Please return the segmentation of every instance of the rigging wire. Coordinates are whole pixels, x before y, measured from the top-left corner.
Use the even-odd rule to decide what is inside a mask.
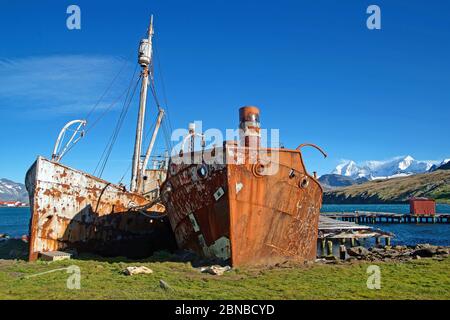
[[[127,88],[109,105],[104,111],[89,127],[84,130],[84,135],[86,135],[91,129],[95,127],[96,123],[97,125],[101,119],[118,103],[129,90],[134,80],[137,68],[137,64],[136,66],[133,75]],[[67,154],[75,145],[76,144],[71,144],[68,148],[66,152]],[[102,156],[103,158],[103,153]],[[96,169],[94,172],[95,173]]]
[[[166,149],[169,151],[171,151],[172,145],[172,141],[170,139],[170,132],[168,132],[167,123],[165,123],[162,125],[165,141]]]
[[[86,123],[89,118],[94,112],[100,104],[101,102],[110,90],[116,81],[125,69],[129,60],[126,59],[125,58],[121,67],[117,73],[113,78],[97,101],[90,110],[85,117]],[[102,115],[99,116],[93,123],[93,124],[86,128],[81,134],[84,135],[98,123],[114,106],[123,96],[127,90],[125,90],[122,94],[117,97],[111,104],[106,107]],[[66,151],[67,154],[76,144],[71,144]],[[131,81],[132,83],[137,67],[136,65]]]
[[[99,176],[101,177],[102,175],[107,162],[112,151],[112,149],[115,143],[121,128],[126,115],[130,106],[138,85],[139,81],[137,81],[132,94],[128,102],[128,104],[126,104],[126,99],[121,113],[112,136],[110,144],[102,165]]]
[[[131,162],[128,167],[125,171],[123,175],[119,181],[118,184],[121,184],[123,180],[128,173],[131,168],[132,164]]]
[[[156,44],[154,44],[154,49],[157,65],[158,63],[158,74],[160,79],[163,92],[163,97],[165,105],[165,114],[167,121],[162,121],[161,128],[163,132],[165,146],[168,151],[171,151],[172,143],[170,134],[173,130],[172,131],[172,126],[170,118],[169,106],[168,105],[167,98],[164,81],[162,74],[162,69],[158,51]],[[152,75],[150,83],[150,90],[152,94],[156,104],[160,111],[161,107],[159,100],[155,84],[154,71],[153,73],[154,65],[152,62]]]
[[[124,120],[132,101],[137,88],[139,83],[140,76],[134,87],[130,97],[131,84],[128,89],[128,90],[122,109],[115,127],[111,136],[109,142],[105,148],[99,161],[94,171],[94,176],[99,168],[99,177],[101,177],[105,168],[112,151],[114,145],[116,141]]]
[[[144,145],[146,145],[148,141],[148,138],[150,134],[154,129],[155,128],[158,117],[158,116],[157,114],[153,123],[152,121],[152,125],[147,131],[147,132],[144,137],[143,144]]]
[[[124,104],[122,108],[122,110],[119,116],[119,120],[123,110],[123,109],[128,99],[131,88],[134,81],[135,74],[137,69],[137,65],[136,67],[133,76],[131,79],[129,84],[124,92],[124,95],[126,92],[126,98],[125,96]],[[112,135],[108,141],[99,160],[99,161],[96,166],[93,173],[95,175],[100,164],[107,150],[108,146],[111,142],[113,135]],[[106,114],[106,112],[104,112],[104,114],[97,120],[101,120],[99,119]],[[123,95],[123,94],[119,97],[121,98]],[[92,126],[88,129],[88,130],[92,128]],[[94,125],[99,122],[97,121]]]
[[[103,173],[107,163],[112,151],[114,145],[116,141],[121,128],[130,105],[136,91],[137,86],[138,82],[134,89],[132,96],[129,101],[129,102],[124,111],[123,115],[119,120],[111,143],[99,173],[99,177],[101,177]]]
[[[105,168],[120,130],[122,126],[123,122],[135,93],[140,79],[140,76],[132,92],[131,98],[127,101],[130,91],[131,83],[127,90],[122,93],[93,123],[86,131],[86,132],[92,129],[107,113],[123,96],[126,91],[126,96],[123,107],[115,128],[106,146],[94,171],[94,176],[98,169],[99,171],[99,177],[101,177]],[[161,126],[163,133],[165,146],[168,151],[170,151],[172,147],[172,142],[170,138],[170,133],[172,130],[172,126],[169,114],[169,109],[163,75],[157,47],[155,45],[155,54],[159,70],[159,78],[162,86],[164,103],[165,103],[167,121],[163,121]],[[150,76],[150,90],[159,111],[161,107],[156,90],[154,75],[154,66],[152,62]],[[108,87],[97,103],[89,113],[87,117],[89,117],[112,86],[115,81],[123,70],[126,64],[124,65]],[[125,176],[131,168],[131,164],[130,164],[118,183],[122,182]],[[156,119],[155,122],[146,134],[145,139],[147,139],[151,131],[156,125]],[[136,65],[131,82],[133,81],[138,66]]]
[[[84,130],[84,135],[93,129],[117,103],[126,95],[122,109],[112,134],[94,170],[94,176],[98,169],[99,171],[99,177],[101,177],[105,168],[124,121],[137,88],[137,86],[141,77],[139,76],[130,98],[130,90],[135,77],[138,65],[136,64],[129,86],[111,103],[103,111],[92,123],[89,127]],[[159,70],[159,79],[160,79],[163,92],[163,97],[165,105],[165,114],[168,121],[163,121],[161,126],[163,133],[165,145],[167,150],[171,150],[172,142],[170,139],[170,133],[172,130],[172,125],[170,119],[166,92],[158,50],[155,45],[155,54]],[[85,118],[87,121],[91,116],[111,89],[119,77],[125,69],[127,65],[127,60],[125,59],[120,69],[108,85],[105,90],[87,114]],[[158,110],[162,110],[160,104],[156,90],[154,75],[154,66],[152,62],[151,69],[150,88]],[[147,133],[145,138],[146,140],[152,130],[156,125],[156,121]],[[122,181],[132,165],[130,164],[124,175],[120,180]],[[68,148],[67,152],[71,150],[74,145],[72,145]]]
[[[158,117],[156,116],[155,120],[152,125],[147,132],[145,136],[143,141],[143,145],[146,145],[147,141],[148,143],[148,138],[150,134],[153,130],[156,125],[156,121]],[[132,164],[133,163],[130,163],[124,173],[120,179],[118,183],[120,184],[128,173],[131,168]]]
[[[116,74],[103,93],[91,109],[87,114],[85,118],[86,122],[88,119],[95,110],[106,95],[113,85],[125,68],[127,64],[127,60],[125,59],[124,58],[124,62],[118,73]]]
[[[171,141],[169,137],[170,137],[167,126],[167,122],[165,122],[163,121],[161,126],[163,131],[163,134],[165,141],[166,146],[169,151],[171,148]],[[150,90],[152,94],[156,104],[158,108],[158,110],[161,110],[161,108],[158,97],[156,91],[155,83],[154,82],[154,78],[152,77],[150,84]]]
[[[157,94],[154,80],[154,76],[153,65],[151,65],[151,67],[149,75],[149,87],[158,110],[161,110],[161,108]],[[155,119],[151,126],[147,131],[143,141],[143,145],[145,145],[151,132],[154,131],[158,117],[158,115],[156,115]],[[167,129],[166,127],[167,125],[165,121],[162,121],[162,126],[163,134],[165,139],[166,149],[170,149],[170,146],[169,139],[167,139]],[[130,163],[128,167],[125,171],[123,175],[119,181],[119,183],[121,183],[127,174],[131,167]]]
[[[160,79],[164,102],[168,121],[171,132],[173,131],[173,129],[170,118],[170,113],[168,101],[167,97],[165,84],[164,80],[163,73],[159,56],[159,52],[156,43],[154,47],[155,49],[155,54],[159,72],[158,73]]]
[[[133,74],[131,78],[129,86],[112,102],[96,120],[85,130],[85,134],[86,133],[92,129],[95,125],[99,123],[99,122],[112,108],[115,105],[120,101],[125,94],[129,92],[129,89],[135,78],[136,72],[137,72],[138,64],[136,64]]]
[[[65,152],[66,154],[77,144],[71,144],[67,149]],[[61,140],[62,142],[65,137],[66,132],[65,131]],[[58,149],[58,153],[60,152],[61,148],[61,146],[59,146]]]
[[[157,96],[156,89],[153,76],[152,78],[151,76],[150,87],[151,90],[150,90],[155,101],[156,105],[159,111],[161,108],[158,97]]]

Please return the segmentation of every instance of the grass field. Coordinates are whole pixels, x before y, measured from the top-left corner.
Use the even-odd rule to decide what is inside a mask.
[[[124,258],[106,259],[91,257],[49,263],[41,261],[30,263],[20,260],[0,260],[0,299],[390,299],[450,299],[450,257],[441,261],[429,259],[415,260],[403,263],[377,263],[381,271],[381,290],[368,290],[366,284],[369,274],[366,273],[369,263],[326,265],[319,264],[296,266],[291,265],[268,269],[247,268],[231,270],[222,276],[202,274],[189,263],[167,262],[155,258],[143,261],[130,261]],[[63,269],[71,265],[79,266],[81,272],[80,289],[68,289],[66,285],[67,280],[71,275]],[[126,266],[142,266],[150,267],[155,273],[130,276],[123,275],[122,271]],[[170,285],[170,289],[162,289],[159,284],[160,278]],[[62,270],[27,278],[31,275],[56,269]]]

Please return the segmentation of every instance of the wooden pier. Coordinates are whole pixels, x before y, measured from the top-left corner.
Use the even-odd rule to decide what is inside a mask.
[[[318,239],[353,239],[376,238],[390,238],[394,234],[387,232],[368,226],[362,225],[357,224],[353,222],[346,222],[335,219],[322,215],[321,214],[319,222],[319,230]]]
[[[353,212],[327,212],[321,213],[322,216],[332,218],[340,221],[353,222],[358,224],[361,223],[371,224],[386,223],[410,223],[421,224],[426,223],[431,224],[435,223],[448,224],[450,223],[450,213],[437,214],[433,215],[417,215],[396,213],[382,212],[357,211]]]
[[[317,257],[334,256],[344,259],[347,248],[358,246],[365,246],[366,242],[371,238],[375,239],[375,245],[381,245],[381,239],[385,239],[385,245],[390,246],[391,242],[391,238],[395,236],[394,234],[377,229],[369,226],[361,225],[351,222],[341,221],[321,214],[319,222],[319,227],[317,249]]]

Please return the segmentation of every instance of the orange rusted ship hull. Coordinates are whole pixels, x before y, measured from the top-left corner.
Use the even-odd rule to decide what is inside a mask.
[[[252,149],[225,144],[223,148],[213,151],[216,160],[205,159],[212,152],[195,153],[195,164],[186,164],[175,158],[171,159],[167,179],[162,188],[162,198],[179,247],[192,250],[203,256],[228,260],[233,266],[252,265],[269,265],[288,260],[310,261],[315,259],[319,216],[322,199],[322,190],[318,181],[306,172],[300,151],[284,149],[258,149],[256,157],[261,159],[260,153],[270,154],[270,160],[250,161]]]
[[[123,187],[112,184],[93,176],[43,158],[39,157],[26,174],[26,185],[30,198],[31,215],[30,228],[29,257],[31,261],[37,259],[39,252],[73,249],[112,256],[119,255],[134,257],[142,257],[150,255],[154,250],[171,249],[176,245],[167,219],[156,212],[151,216],[132,209],[138,206],[147,204],[148,200],[141,195],[125,191]]]

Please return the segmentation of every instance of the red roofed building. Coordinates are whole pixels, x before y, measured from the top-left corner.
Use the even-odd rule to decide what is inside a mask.
[[[410,213],[413,215],[435,215],[436,211],[436,206],[435,201],[434,199],[424,198],[411,198],[409,202],[410,202]]]
[[[0,207],[22,207],[27,205],[19,201],[0,201]]]

